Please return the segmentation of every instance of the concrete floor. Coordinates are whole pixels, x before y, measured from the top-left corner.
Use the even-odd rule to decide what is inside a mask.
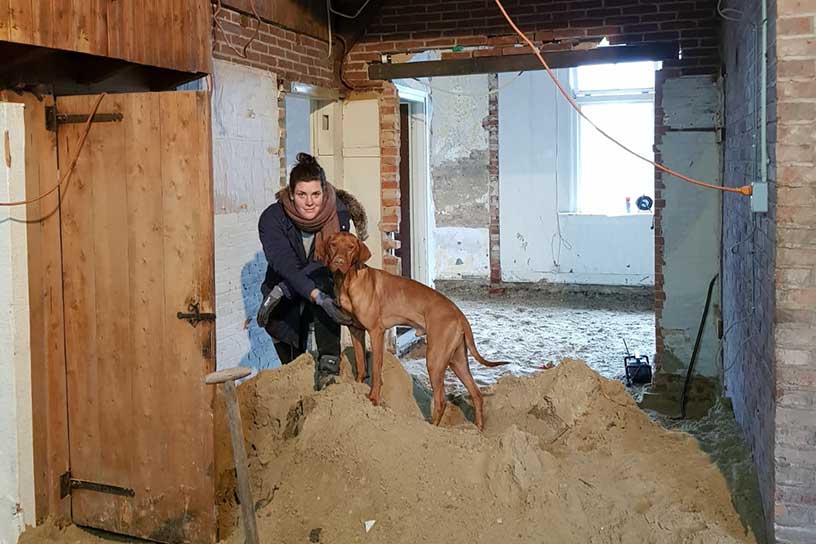
[[[545,363],[556,363],[563,358],[580,358],[605,378],[623,379],[624,338],[632,353],[646,354],[652,360],[655,349],[654,315],[649,297],[616,293],[588,296],[567,293],[555,294],[535,290],[513,289],[500,296],[488,296],[484,288],[442,289],[457,304],[471,323],[478,351],[487,359],[511,361],[511,365],[495,369],[487,368],[471,359],[471,370],[479,386],[489,385],[505,374],[524,375],[538,371]],[[400,359],[408,371],[427,383],[423,348],[419,347]],[[450,371],[447,380],[449,392],[459,392],[464,389]]]

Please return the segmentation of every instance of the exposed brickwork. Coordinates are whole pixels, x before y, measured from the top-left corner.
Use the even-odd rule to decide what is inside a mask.
[[[770,58],[777,61],[768,71],[776,76],[776,115],[771,117],[770,145],[775,166],[771,171],[775,178],[776,213],[768,215],[772,227],[775,222],[776,257],[770,250],[770,266],[761,268],[760,296],[764,301],[765,289],[776,291],[776,306],[773,312],[776,325],[772,340],[767,326],[759,331],[765,337],[775,357],[776,427],[773,453],[775,487],[774,526],[777,542],[802,544],[816,542],[816,244],[816,151],[816,4],[816,0],[779,0],[771,3],[778,11],[775,47],[770,49]]]
[[[613,44],[676,41],[683,50],[683,60],[664,62],[664,75],[715,74],[719,72],[720,60],[718,50],[719,23],[716,12],[716,0],[675,1],[671,0],[606,0],[603,7],[597,7],[600,2],[552,0],[532,0],[520,6],[515,2],[506,2],[509,13],[520,26],[544,50],[559,50],[573,48],[585,42],[597,42],[605,36]],[[519,54],[530,52],[519,41],[502,17],[493,0],[476,0],[465,2],[443,2],[424,0],[386,0],[379,14],[372,22],[362,40],[352,48],[342,67],[346,79],[357,87],[379,86],[367,79],[367,64],[380,61],[383,54],[396,55],[433,49],[443,51],[443,58],[465,58],[474,56]],[[500,278],[500,269],[496,267],[499,251],[491,241],[491,283]],[[656,260],[663,258],[660,230],[656,228]],[[490,237],[498,236],[498,217],[491,214]],[[498,209],[498,190],[495,184],[496,191],[489,202]],[[494,165],[491,161],[491,169],[499,167],[497,154]],[[455,46],[460,46],[463,51],[450,51]],[[664,205],[659,199],[654,207]]]
[[[751,215],[749,199],[726,193],[723,203],[723,324],[725,335],[723,353],[724,376],[727,395],[731,398],[737,419],[744,431],[746,440],[753,453],[757,468],[760,488],[769,535],[773,518],[774,484],[773,438],[774,430],[774,364],[772,342],[774,310],[773,264],[775,211],[772,205],[768,214]],[[761,20],[759,0],[752,0],[739,5],[746,12],[739,23],[731,21],[724,23],[725,105],[726,134],[724,162],[724,183],[732,187],[760,180],[760,73],[762,58],[758,45]],[[772,62],[768,72],[769,119],[772,124],[774,77]],[[771,178],[771,195],[773,200],[774,184]]]
[[[499,184],[499,83],[498,74],[489,74],[488,79],[488,88],[490,93],[488,99],[488,115],[484,123],[488,130],[489,180],[488,190],[489,218],[489,240],[490,280],[490,292],[498,294],[503,292],[502,284],[500,244],[500,217]]]
[[[280,186],[283,187],[288,184],[287,165],[290,158],[286,157],[286,139],[287,135],[286,128],[286,106],[285,93],[278,93],[278,110],[279,142],[280,176]]]
[[[399,189],[400,132],[399,97],[395,86],[389,82],[383,85],[378,98],[380,123],[380,163],[382,215],[381,229],[384,253],[383,266],[386,271],[395,274],[399,274],[401,269],[401,260],[394,254],[399,241],[394,238],[399,229],[401,211]]]
[[[605,37],[613,44],[632,44],[663,41],[677,42],[683,50],[683,59],[664,63],[667,69],[675,69],[685,75],[718,73],[719,69],[718,36],[719,25],[716,13],[716,0],[607,0],[603,2],[552,0],[532,0],[521,5],[517,2],[506,2],[508,11],[520,27],[544,50],[571,48],[583,42],[596,42]],[[522,47],[492,0],[445,2],[426,0],[386,0],[379,15],[370,25],[363,40],[353,48],[345,67],[346,78],[363,84],[366,78],[367,62],[379,61],[381,53],[397,53],[435,49],[451,49],[454,45],[474,49],[447,53],[444,58],[528,53],[527,49]]]
[[[217,18],[225,32],[215,28],[213,57],[271,71],[277,74],[284,83],[295,81],[326,87],[336,87],[337,83],[333,68],[333,63],[329,56],[328,43],[320,40],[266,23],[262,23],[258,35],[249,46],[246,57],[233,50],[228,43],[240,51],[253,34],[258,23],[256,19],[223,7]]]
[[[664,192],[665,188],[665,182],[661,171],[655,169],[655,188],[653,209],[655,256],[654,270],[655,276],[655,283],[654,287],[655,299],[654,307],[655,311],[656,369],[660,374],[661,355],[665,350],[665,345],[661,327],[664,306],[666,298],[664,287],[664,276],[663,272],[664,260],[663,213],[665,206]],[[659,151],[666,128],[664,123],[663,96],[663,86],[667,75],[662,70],[655,74],[655,97],[654,108],[655,116],[654,125],[655,129],[654,146],[654,159],[658,164],[663,162],[662,155]]]

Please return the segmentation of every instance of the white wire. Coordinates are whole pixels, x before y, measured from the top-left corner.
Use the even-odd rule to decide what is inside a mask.
[[[553,258],[553,264],[559,268],[560,262],[561,248],[563,247],[568,250],[572,250],[572,245],[563,237],[561,227],[560,218],[559,181],[559,143],[560,137],[558,108],[559,104],[556,97],[554,97],[556,101],[555,122],[555,214],[557,229],[551,238],[551,254]],[[556,250],[553,249],[553,243],[557,236],[558,240],[557,257]]]
[[[735,22],[740,22],[745,12],[734,8],[723,8],[722,5],[723,0],[718,0],[717,5],[717,12],[723,19]],[[738,15],[738,17],[728,16],[727,13],[733,13]]]
[[[425,85],[428,89],[450,95],[457,96],[480,97],[493,95],[507,88],[519,78],[524,72],[518,72],[513,79],[501,86],[486,92],[470,93],[453,91],[439,87],[435,87],[431,84],[422,82],[419,78],[410,78],[413,80],[421,84]],[[447,76],[451,78],[456,76]]]
[[[331,7],[331,0],[326,0],[327,12],[328,41],[328,59],[332,59],[332,19],[331,15],[333,11]]]
[[[327,0],[330,12],[342,17],[349,19],[354,19],[358,17],[367,6],[371,0],[367,0],[357,11],[354,15],[349,15],[345,13],[338,11],[331,7],[331,0]]]

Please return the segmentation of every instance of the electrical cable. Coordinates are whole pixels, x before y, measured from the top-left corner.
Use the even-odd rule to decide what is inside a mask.
[[[221,31],[226,44],[230,49],[243,58],[247,58],[247,51],[249,47],[258,37],[262,20],[257,11],[254,0],[250,0],[250,6],[257,23],[253,33],[240,50],[235,46],[217,16],[223,11],[222,0],[216,0],[216,8],[212,15],[213,23],[217,29]],[[213,40],[213,46],[215,46],[215,40]]]
[[[684,419],[686,415],[686,407],[687,395],[696,360],[698,356],[705,324],[709,310],[714,286],[720,274],[715,274],[709,284],[703,313],[700,322],[687,373],[686,374],[680,400],[680,419]]]
[[[557,230],[551,238],[551,254],[553,257],[553,266],[560,267],[561,247],[571,251],[573,247],[570,242],[565,239],[562,234],[560,219],[559,178],[559,147],[560,133],[559,124],[558,105],[556,100],[555,125],[555,214]],[[558,242],[557,255],[552,246],[557,236]]]
[[[328,43],[328,59],[332,59],[332,44],[333,40],[332,35],[332,16],[331,0],[326,0],[327,14]]]
[[[497,6],[508,23],[512,28],[532,50],[561,94],[575,111],[603,136],[628,153],[648,163],[663,172],[686,182],[706,188],[719,191],[736,193],[748,196],[752,195],[752,185],[746,185],[739,187],[729,187],[713,185],[681,174],[663,165],[645,157],[630,149],[607,133],[585,115],[575,101],[560,83],[538,48],[518,27],[509,15],[500,0],[494,0]]]
[[[718,0],[717,5],[717,12],[723,19],[734,22],[740,22],[745,12],[734,8],[723,8],[722,6],[723,0]],[[736,18],[725,14],[730,12],[736,14],[740,17]]]
[[[5,207],[27,205],[43,199],[51,194],[68,182],[73,172],[90,130],[95,114],[96,114],[103,99],[108,93],[101,93],[97,99],[85,123],[81,137],[77,148],[65,174],[61,176],[56,185],[34,198],[21,201],[11,202],[0,202],[0,206]]]
[[[334,9],[331,5],[331,0],[328,0],[329,11],[339,16],[349,19],[353,19],[357,18],[368,5],[371,0],[366,0],[363,4],[357,11],[354,15],[349,15]]]

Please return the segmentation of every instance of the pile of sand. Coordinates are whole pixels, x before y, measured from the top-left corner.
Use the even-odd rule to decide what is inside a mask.
[[[716,543],[755,542],[737,518],[723,476],[688,434],[661,429],[638,408],[619,382],[606,381],[580,361],[564,361],[557,367],[528,378],[506,377],[485,392],[486,428],[482,435],[450,404],[444,428],[433,427],[424,420],[414,398],[412,380],[393,357],[386,358],[384,407],[373,407],[366,398],[368,387],[346,379],[318,394],[313,391],[313,361],[305,355],[285,368],[263,372],[238,387],[250,460],[250,469],[262,542],[288,543],[319,542],[334,543],[495,542],[612,543]],[[243,543],[235,499],[231,452],[224,417],[217,418],[217,469],[220,532],[229,544]]]

